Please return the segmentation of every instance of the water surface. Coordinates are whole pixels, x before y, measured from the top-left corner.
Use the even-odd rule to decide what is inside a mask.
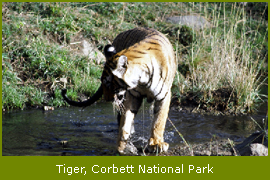
[[[53,111],[44,111],[39,109],[23,110],[24,111],[3,112],[2,119],[2,156],[54,156],[64,155],[81,156],[106,156],[117,155],[116,150],[116,142],[118,131],[117,121],[111,103],[101,102],[83,109],[75,107],[57,108]],[[179,112],[170,110],[169,117],[176,127],[183,135],[188,143],[208,142],[213,138],[229,138],[236,142],[242,141],[251,133],[259,129],[258,125],[255,124],[251,117],[261,124],[266,115],[267,109],[265,104],[257,114],[245,116],[214,116]],[[149,105],[145,102],[135,119],[135,133],[131,139],[137,148],[145,146],[149,137],[151,124],[151,117],[149,113]],[[164,137],[165,141],[169,143],[171,149],[183,141],[171,123],[167,121]]]

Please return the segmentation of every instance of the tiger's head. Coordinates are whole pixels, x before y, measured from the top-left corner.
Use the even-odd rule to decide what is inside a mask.
[[[123,80],[122,78],[127,68],[128,60],[127,62],[127,57],[124,55],[119,56],[116,51],[114,46],[110,45],[106,45],[104,49],[104,54],[106,58],[106,62],[104,68],[101,78],[104,99],[107,101],[114,101],[115,106],[118,111],[122,111],[124,110],[123,103],[125,99],[126,89],[127,91],[127,85]]]

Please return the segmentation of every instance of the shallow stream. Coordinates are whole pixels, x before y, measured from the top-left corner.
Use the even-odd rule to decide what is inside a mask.
[[[38,109],[8,112],[3,112],[2,117],[2,155],[5,156],[57,156],[61,155],[84,156],[106,156],[117,155],[116,150],[116,142],[118,131],[117,121],[111,103],[100,102],[84,109],[72,107],[64,108],[57,108],[52,111],[45,111]],[[176,127],[183,135],[188,143],[209,142],[213,137],[218,138],[229,138],[235,142],[239,142],[252,133],[260,128],[251,118],[251,117],[262,126],[262,120],[266,118],[267,104],[260,108],[256,114],[244,116],[216,116],[179,112],[170,110],[169,117]],[[151,124],[151,118],[149,112],[149,106],[145,102],[135,119],[135,133],[132,140],[136,147],[141,148],[146,145],[150,130]],[[169,143],[171,148],[181,144],[182,140],[175,129],[169,121],[167,121],[164,137],[165,141]]]

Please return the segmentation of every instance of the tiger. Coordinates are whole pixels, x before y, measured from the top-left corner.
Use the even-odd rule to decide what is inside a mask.
[[[163,137],[171,100],[171,88],[177,68],[177,63],[172,45],[166,36],[155,29],[142,27],[136,27],[136,28],[125,31],[116,36],[112,44],[109,44],[104,47],[104,53],[106,60],[101,78],[101,84],[97,91],[90,99],[80,102],[72,101],[66,96],[67,89],[62,89],[62,95],[65,101],[71,105],[83,107],[91,105],[103,96],[106,101],[113,101],[118,113],[117,116],[119,131],[117,141],[117,149],[120,154],[127,154],[130,150],[128,145],[131,134],[135,133],[134,124],[134,118],[138,112],[144,98],[146,98],[147,102],[153,104],[153,121],[150,132],[150,137],[148,141],[148,149],[152,152],[168,152],[169,144],[165,142]]]

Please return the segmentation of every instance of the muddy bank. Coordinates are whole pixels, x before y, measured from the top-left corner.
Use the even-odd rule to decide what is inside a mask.
[[[190,113],[196,113],[210,115],[225,115],[227,116],[232,115],[236,116],[247,115],[257,113],[257,109],[261,106],[267,106],[267,102],[268,90],[268,86],[266,85],[261,88],[261,100],[254,105],[254,109],[250,110],[239,109],[238,104],[239,98],[233,90],[229,88],[218,89],[214,91],[208,92],[185,92],[181,98],[177,97],[173,97],[171,101],[171,109],[181,112]]]

